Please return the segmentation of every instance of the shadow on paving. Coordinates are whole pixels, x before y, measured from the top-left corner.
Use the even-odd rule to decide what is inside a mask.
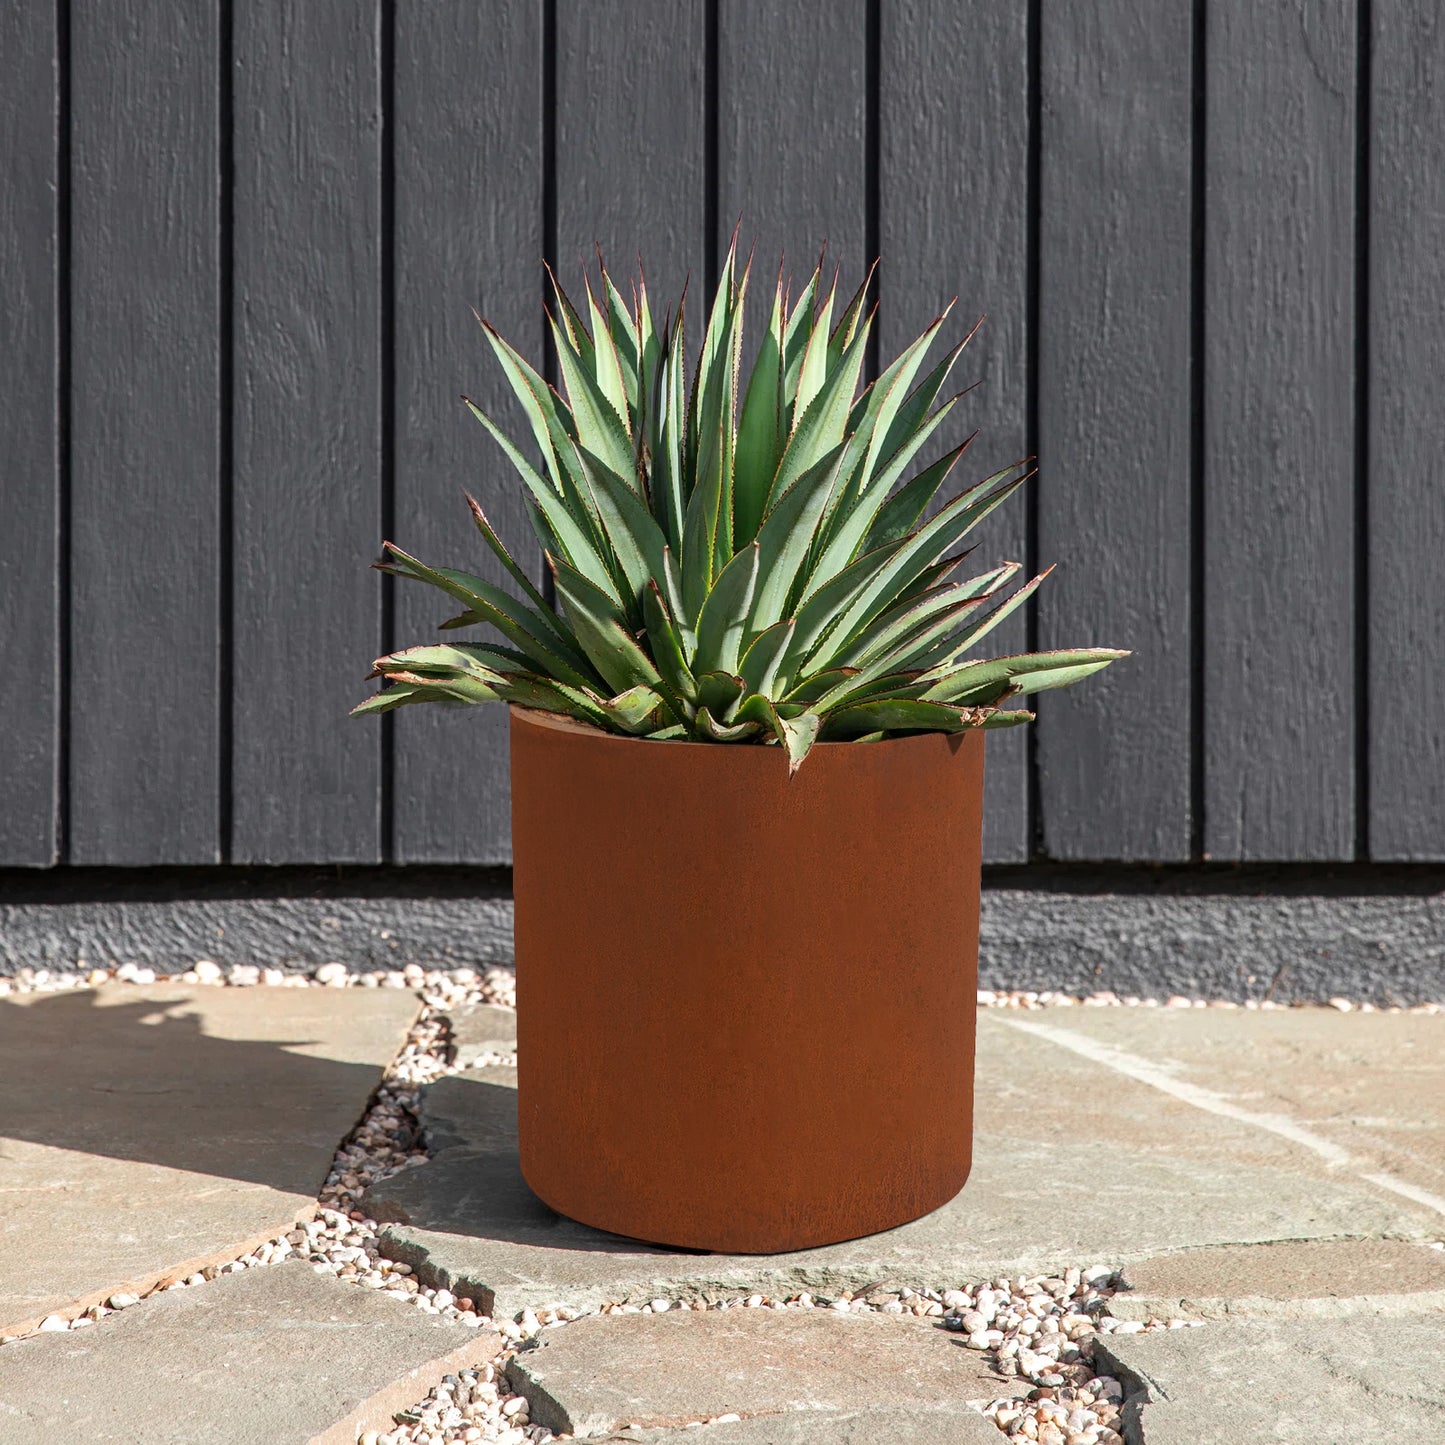
[[[429,1230],[520,1245],[543,1245],[550,1249],[596,1253],[672,1256],[703,1255],[708,1253],[634,1240],[582,1224],[556,1212],[533,1192],[525,1180],[519,1160],[516,1088],[471,1075],[445,1077],[426,1088],[423,1121],[431,1158],[423,1175],[407,1170],[369,1189],[364,1207],[382,1223],[416,1224]]]
[[[354,1119],[380,1079],[377,1066],[316,1057],[295,1051],[315,1041],[223,1038],[207,1033],[190,1000],[102,1002],[91,990],[0,1001],[0,1174],[4,1174],[5,1138],[265,1185],[291,1194],[316,1195],[338,1141],[333,1132],[335,1112],[309,1107],[332,1099]]]

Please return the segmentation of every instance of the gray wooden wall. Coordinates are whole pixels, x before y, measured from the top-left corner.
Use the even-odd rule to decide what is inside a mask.
[[[956,293],[960,325],[988,312],[964,368],[983,383],[962,408],[978,472],[1036,451],[1042,475],[986,550],[1060,568],[1002,649],[1097,642],[1135,648],[1136,657],[1075,692],[1045,698],[1038,727],[990,739],[988,856],[993,859],[1445,859],[1445,404],[1445,30],[1435,0],[339,0],[25,0],[0,7],[0,659],[0,865],[505,861],[508,855],[505,731],[501,710],[348,721],[375,653],[428,635],[444,608],[367,570],[384,533],[425,557],[484,568],[459,492],[471,487],[519,544],[529,536],[501,457],[456,402],[463,389],[515,418],[469,312],[474,304],[531,356],[543,350],[541,257],[573,277],[597,240],[620,271],[642,250],[655,296],[708,276],[738,215],[767,272],[781,250],[803,271],[825,238],[849,281],[880,251],[882,351],[896,349]]]

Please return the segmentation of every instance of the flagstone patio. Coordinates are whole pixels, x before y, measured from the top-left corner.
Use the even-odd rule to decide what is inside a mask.
[[[409,991],[205,987],[159,983],[0,998],[0,1148],[0,1334],[22,1332],[57,1309],[75,1312],[115,1292],[142,1294],[162,1278],[187,1275],[240,1254],[311,1216],[339,1140],[354,1126],[420,1004]]]
[[[1003,1440],[1028,1416],[1041,1442],[1359,1441],[1375,1417],[1383,1439],[1445,1439],[1445,1250],[1445,1014],[1059,1007],[981,1011],[976,1165],[964,1192],[930,1217],[868,1240],[779,1257],[698,1255],[640,1245],[563,1220],[530,1195],[515,1160],[514,1015],[489,1003],[450,1006],[449,1075],[427,1086],[421,1107],[430,1157],[367,1191],[352,1248],[316,1254],[318,1236],[296,1233],[421,1004],[408,989],[220,987],[167,982],[0,998],[0,1334],[25,1336],[0,1345],[0,1445],[68,1440],[261,1442],[528,1441],[564,1432],[599,1440],[775,1445]],[[296,1258],[200,1283],[200,1269],[285,1235]],[[1037,1305],[1033,1331],[1001,1323],[1023,1280]],[[1094,1416],[1064,1376],[1092,1352]],[[129,1306],[77,1329],[65,1323],[112,1296]],[[189,1289],[153,1291],[175,1277],[196,1279]]]

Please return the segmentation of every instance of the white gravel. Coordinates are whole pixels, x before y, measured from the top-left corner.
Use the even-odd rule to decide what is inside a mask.
[[[410,989],[421,993],[441,1010],[465,1002],[489,1002],[515,1007],[515,975],[509,967],[437,969],[409,963],[402,969],[352,972],[341,962],[325,962],[308,973],[246,965],[223,966],[211,960],[198,960],[182,973],[161,974],[152,968],[128,963],[60,970],[22,968],[14,976],[0,977],[0,996],[93,987],[112,982],[146,984],[161,982],[199,983],[213,986],[348,987]],[[1198,1008],[1264,1010],[1327,1008],[1342,1011],[1430,1014],[1445,1014],[1445,1001],[1431,1001],[1408,1005],[1380,1005],[1334,997],[1323,1003],[1284,1003],[1270,999],[1242,1001],[1165,996],[1120,995],[1108,990],[1080,996],[1049,990],[979,990],[979,1007],[1013,1009],[1087,1007]]]
[[[486,966],[479,968],[426,968],[412,962],[399,969],[352,972],[341,962],[325,963],[308,972],[238,964],[225,968],[211,960],[198,960],[180,973],[160,973],[153,968],[127,963],[60,970],[21,968],[13,976],[0,976],[0,996],[103,986],[110,983],[129,984],[179,983],[235,987],[268,986],[294,988],[321,987],[351,987],[404,989],[419,992],[440,1006],[454,1006],[463,1002],[486,1002],[515,1007],[515,973],[510,967]]]
[[[1431,1001],[1410,1005],[1383,1005],[1332,998],[1324,1004],[1279,1002],[1271,999],[1252,999],[1241,1002],[1231,1000],[1190,998],[1179,995],[1157,996],[1118,995],[1112,991],[1102,991],[1081,997],[1053,991],[1009,991],[979,990],[978,998],[979,1007],[1007,1009],[1039,1009],[1053,1007],[1141,1007],[1145,1008],[1249,1010],[1276,1011],[1289,1009],[1326,1008],[1342,1011],[1427,1014],[1435,1015],[1445,1012],[1445,1003]]]
[[[1096,1374],[1090,1358],[1095,1334],[1195,1327],[1182,1321],[1122,1322],[1103,1314],[1118,1279],[1106,1266],[1068,1269],[1062,1276],[980,1281],[946,1290],[906,1288],[857,1296],[845,1291],[837,1297],[799,1292],[780,1299],[761,1294],[720,1299],[655,1300],[648,1303],[611,1302],[594,1309],[528,1311],[498,1326],[508,1341],[498,1355],[443,1385],[399,1417],[396,1430],[364,1437],[365,1445],[446,1445],[474,1441],[508,1445],[571,1439],[535,1425],[523,1430],[525,1405],[498,1385],[506,1358],[539,1333],[591,1314],[659,1313],[671,1310],[815,1309],[936,1319],[940,1327],[963,1333],[967,1346],[987,1354],[1003,1372],[1023,1379],[1030,1387],[1025,1398],[1010,1396],[968,1402],[996,1423],[1004,1436],[1049,1445],[1121,1445],[1119,1410],[1125,1390],[1115,1377]]]

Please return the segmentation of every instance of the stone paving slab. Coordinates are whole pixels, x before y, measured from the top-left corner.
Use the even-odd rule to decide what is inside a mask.
[[[747,1445],[1001,1445],[1002,1435],[983,1415],[967,1409],[936,1410],[884,1407],[855,1410],[815,1410],[794,1414],[715,1423],[699,1427],[651,1430],[629,1429],[593,1439],[600,1445]]]
[[[360,1431],[391,1428],[391,1413],[419,1400],[446,1373],[480,1363],[500,1346],[500,1338],[440,1319],[362,1287],[323,1278],[299,1261],[227,1275],[203,1286],[161,1293],[84,1330],[35,1335],[0,1348],[0,1445],[35,1445],[48,1441],[82,1441],[95,1445],[353,1445]]]
[[[405,991],[213,987],[159,984],[0,998],[0,1333],[18,1333],[53,1311],[74,1313],[120,1289],[138,1294],[169,1274],[185,1274],[230,1257],[310,1216],[337,1146],[359,1117],[419,1006]]]
[[[1069,1264],[1122,1264],[1195,1247],[1362,1237],[1437,1238],[1445,1223],[1430,1205],[1385,1189],[1277,1131],[1196,1106],[984,1011],[980,1019],[975,1167],[966,1189],[940,1211],[893,1231],[823,1249],[771,1256],[695,1255],[627,1241],[562,1219],[534,1197],[522,1178],[515,1153],[515,1071],[483,1068],[431,1088],[424,1104],[433,1160],[373,1188],[365,1205],[385,1225],[382,1251],[505,1317],[530,1307],[777,1289],[830,1293],[881,1281],[945,1287],[1000,1275],[1051,1273]],[[1090,1010],[1032,1011],[1027,1018],[1061,1025]],[[1101,1008],[1097,1015],[1123,1016],[1137,1011]],[[1388,1055],[1371,1066],[1389,1072]],[[1445,1092],[1432,1107],[1445,1115]]]
[[[1340,1012],[1326,1008],[1255,1011],[1215,1009],[1076,1008],[1017,1014],[1016,1025],[1042,1020],[1067,1035],[1106,1047],[1125,1068],[1132,1060],[1160,1071],[1176,1082],[1222,1096],[1226,1104],[1258,1115],[1283,1117],[1306,1130],[1324,1146],[1349,1155],[1358,1174],[1388,1172],[1406,1188],[1429,1195],[1445,1220],[1445,1015]]]
[[[1243,1445],[1269,1441],[1279,1445],[1365,1445],[1445,1441],[1445,1315],[1402,1319],[1359,1319],[1328,1322],[1268,1321],[1208,1325],[1201,1328],[1098,1338],[1095,1342],[1095,1366],[1120,1377],[1126,1387],[1124,1415],[1128,1445]]]
[[[1265,1244],[1233,1248],[1192,1250],[1124,1267],[1124,1290],[1109,1301],[1109,1313],[1121,1319],[1221,1319],[1233,1316],[1295,1318],[1355,1315],[1402,1315],[1445,1310],[1445,1252],[1417,1243],[1385,1240]]]
[[[629,1427],[670,1429],[723,1414],[737,1414],[745,1425],[760,1417],[803,1416],[811,1424],[820,1412],[854,1412],[882,1406],[918,1410],[943,1433],[939,1438],[989,1439],[967,1422],[976,1421],[997,1437],[994,1427],[965,1405],[967,1400],[996,1398],[1026,1390],[1017,1379],[1004,1380],[955,1336],[933,1324],[878,1315],[841,1316],[833,1311],[738,1309],[591,1317],[543,1334],[539,1345],[510,1359],[506,1374],[513,1389],[526,1395],[532,1422],[587,1438]],[[772,1438],[754,1428],[736,1432],[748,1441]],[[853,1422],[833,1420],[841,1428],[863,1428]],[[720,1425],[712,1427],[720,1441],[728,1439]]]
[[[489,1004],[461,1005],[450,1012],[453,1058],[456,1067],[463,1070],[471,1068],[479,1058],[486,1054],[511,1051],[516,1048],[516,1012],[512,1009]]]

